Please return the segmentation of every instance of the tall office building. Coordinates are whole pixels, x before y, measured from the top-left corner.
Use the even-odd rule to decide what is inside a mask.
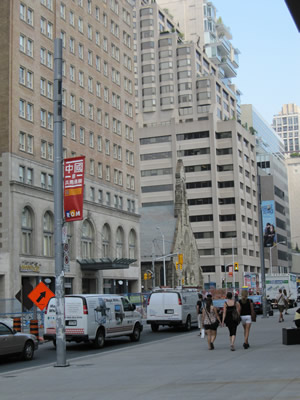
[[[76,0],[67,2],[50,0],[2,0],[0,17],[1,53],[0,67],[1,71],[0,168],[1,175],[0,184],[0,298],[13,298],[25,282],[34,286],[39,281],[48,278],[50,288],[54,289],[55,272],[54,259],[53,172],[54,151],[53,140],[53,84],[54,38],[61,37],[63,46],[63,158],[84,155],[86,160],[84,206],[84,220],[67,224],[70,261],[70,270],[65,275],[65,285],[67,293],[114,292],[134,292],[140,289],[139,247],[138,182],[136,159],[138,149],[135,131],[132,8],[128,2],[115,0],[107,1]]]
[[[175,170],[178,158],[182,160],[185,170],[189,217],[197,244],[205,287],[220,287],[225,285],[226,280],[229,285],[244,286],[244,272],[260,273],[255,147],[255,137],[240,124],[239,93],[231,83],[224,79],[223,71],[211,61],[197,41],[185,41],[175,19],[169,13],[153,2],[144,5],[136,4],[135,34],[136,38],[136,102],[138,133],[140,144],[140,157],[142,213],[155,214],[155,207],[174,207],[175,177]],[[239,262],[239,269],[232,277],[225,273],[225,266],[231,265],[235,262]],[[162,218],[160,227],[162,232],[167,221]],[[143,230],[140,235],[143,241]]]
[[[265,257],[269,261],[266,264],[266,272],[280,273],[292,272],[291,247],[290,214],[288,178],[288,174],[285,162],[284,147],[283,142],[272,128],[252,105],[241,105],[241,116],[242,122],[254,133],[256,140],[256,159],[261,182],[261,197],[262,203],[272,207],[274,214],[273,219],[276,231],[276,241],[273,246],[264,249]]]
[[[179,29],[183,32],[185,40],[196,42],[202,48],[205,53],[218,67],[219,76],[229,85],[231,84],[231,79],[237,76],[236,70],[239,66],[239,50],[232,45],[232,36],[229,28],[224,23],[221,17],[217,18],[217,9],[211,1],[203,0],[158,0],[158,4],[170,14],[174,20],[178,22]]]
[[[273,116],[273,129],[278,133],[279,137],[283,139],[285,151],[288,153],[299,152],[299,135],[300,131],[299,127],[300,119],[300,107],[295,104],[286,104],[282,106],[281,112]]]
[[[290,217],[291,239],[291,245],[292,249],[300,250],[300,223],[299,225],[300,217],[299,199],[300,197],[300,155],[290,157],[285,160],[287,169],[288,177],[289,196],[290,212]]]

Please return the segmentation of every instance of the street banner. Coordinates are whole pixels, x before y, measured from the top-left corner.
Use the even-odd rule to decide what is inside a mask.
[[[231,264],[228,269],[229,273],[228,271],[228,275],[232,277],[233,275],[233,267]]]
[[[266,201],[262,201],[261,205],[262,219],[263,227],[264,247],[272,247],[276,241],[276,231],[275,226],[276,228],[275,209],[275,204],[274,200],[270,200]]]
[[[65,221],[69,222],[83,219],[83,203],[84,181],[85,157],[81,156],[67,159],[64,159],[64,211]]]

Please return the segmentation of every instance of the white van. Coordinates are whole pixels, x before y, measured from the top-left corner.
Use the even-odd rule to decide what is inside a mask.
[[[158,330],[160,325],[173,326],[183,326],[186,330],[190,330],[193,323],[197,323],[197,311],[198,291],[191,289],[192,290],[185,289],[181,290],[173,289],[161,289],[153,291],[148,299],[147,312],[147,324],[150,324],[153,332]]]
[[[129,336],[132,341],[139,341],[141,333],[143,329],[141,314],[135,310],[135,305],[130,303],[127,298],[116,295],[93,294],[83,295],[73,295],[65,296],[65,327],[66,341],[85,342],[93,342],[96,348],[102,348],[107,338],[122,336]],[[46,309],[44,321],[44,340],[52,340],[55,345],[56,341],[56,298],[51,298]]]

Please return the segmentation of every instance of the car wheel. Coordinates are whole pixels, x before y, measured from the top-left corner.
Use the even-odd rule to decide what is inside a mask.
[[[188,316],[185,324],[185,329],[186,331],[190,331],[191,329],[191,318],[192,317]]]
[[[34,353],[34,346],[33,342],[29,341],[27,341],[24,346],[22,354],[22,358],[24,361],[28,361],[32,360]]]
[[[103,329],[99,329],[97,332],[94,342],[94,347],[97,349],[103,348],[104,347],[105,339],[104,333]]]
[[[159,329],[159,325],[154,323],[152,323],[151,326],[151,328],[153,332],[157,332]]]
[[[134,328],[133,332],[130,336],[130,340],[133,342],[138,342],[140,339],[140,335],[141,333],[139,324],[137,323]]]

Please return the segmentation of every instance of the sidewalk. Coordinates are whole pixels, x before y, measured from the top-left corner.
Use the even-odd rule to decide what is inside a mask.
[[[229,348],[228,328],[219,328],[214,351],[208,350],[207,341],[198,337],[198,329],[184,335],[175,336],[170,339],[160,340],[144,344],[143,341],[131,347],[106,353],[83,357],[71,361],[71,366],[64,368],[45,367],[41,368],[32,368],[15,373],[4,374],[0,375],[1,400],[52,400],[56,398],[64,400],[89,400],[94,399],[108,400],[123,399],[154,400],[177,399],[192,400],[196,399],[215,400],[243,400],[300,399],[300,390],[299,345],[288,346],[282,345],[282,328],[293,326],[292,322],[294,311],[290,309],[291,315],[285,315],[285,322],[279,324],[277,310],[271,318],[263,319],[259,316],[256,323],[252,324],[249,342],[251,347],[247,350],[243,350],[243,328],[239,325],[235,352],[231,352]]]

